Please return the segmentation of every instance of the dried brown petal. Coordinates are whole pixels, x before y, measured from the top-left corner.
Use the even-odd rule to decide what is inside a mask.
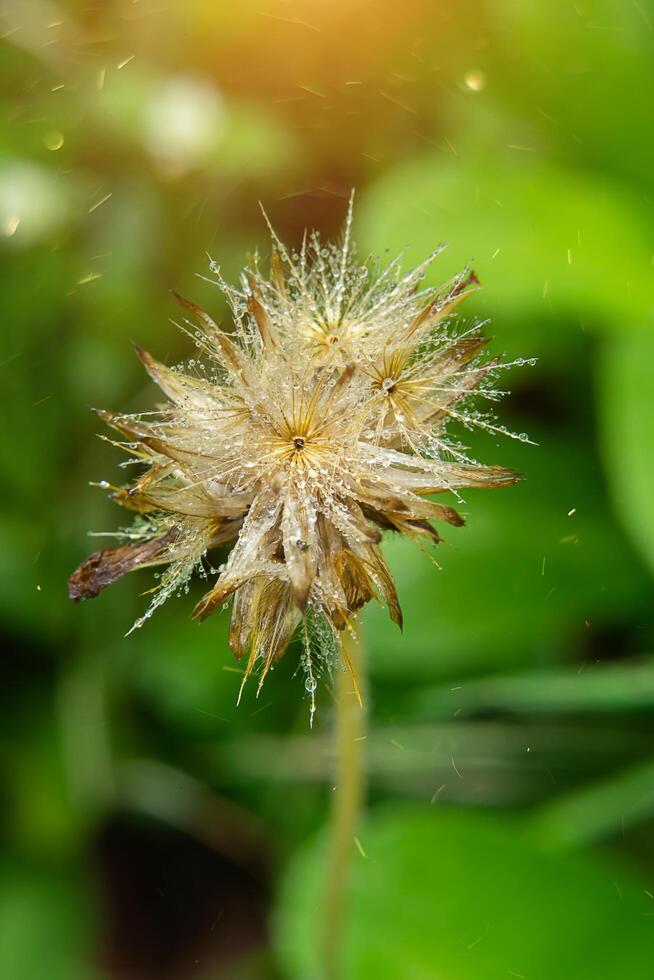
[[[173,528],[167,534],[136,545],[128,545],[100,550],[94,553],[78,567],[68,580],[68,596],[75,601],[96,597],[101,591],[129,572],[137,568],[164,562],[170,559],[167,553],[168,547],[176,540],[177,530]]]

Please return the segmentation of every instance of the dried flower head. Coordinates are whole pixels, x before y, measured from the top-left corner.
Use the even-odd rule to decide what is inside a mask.
[[[454,329],[452,311],[477,284],[475,273],[465,272],[442,288],[420,288],[424,273],[441,249],[405,275],[397,259],[384,268],[372,260],[358,263],[351,239],[352,201],[341,244],[323,244],[316,233],[306,236],[298,253],[288,251],[272,231],[271,275],[266,276],[255,257],[243,274],[240,289],[226,284],[214,262],[210,267],[230,306],[234,327],[226,332],[192,302],[176,297],[193,319],[186,322],[200,354],[184,365],[169,369],[137,346],[137,355],[168,400],[155,412],[132,415],[98,414],[120,434],[119,444],[144,471],[130,486],[108,487],[115,501],[138,515],[122,546],[96,552],[72,574],[68,588],[73,599],[91,598],[128,571],[145,566],[166,565],[149,608],[136,627],[196,572],[207,577],[206,555],[219,545],[234,544],[212,587],[196,605],[193,616],[202,620],[233,598],[229,643],[237,658],[246,658],[245,679],[259,666],[261,683],[301,626],[306,687],[313,697],[318,671],[340,647],[336,638],[368,600],[384,598],[392,620],[401,626],[402,616],[393,580],[380,546],[383,530],[396,530],[420,545],[440,541],[433,521],[459,526],[464,522],[454,507],[432,500],[433,495],[475,487],[504,487],[517,481],[513,470],[477,464],[445,433],[450,420],[501,432],[492,419],[468,406],[472,391],[493,395],[490,381],[500,362],[481,356],[487,341],[478,323]]]

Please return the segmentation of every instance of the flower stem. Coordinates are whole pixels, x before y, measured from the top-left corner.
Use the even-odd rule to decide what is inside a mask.
[[[363,684],[363,651],[360,638],[351,636],[346,630],[342,640],[342,654],[347,668],[336,671],[335,696],[336,786],[330,822],[327,861],[327,875],[323,914],[323,963],[325,980],[340,980],[344,929],[352,856],[356,840],[355,835],[365,795],[365,779],[363,759],[363,744],[365,737],[365,712],[359,691]]]

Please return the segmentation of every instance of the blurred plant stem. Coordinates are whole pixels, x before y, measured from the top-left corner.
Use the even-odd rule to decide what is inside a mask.
[[[363,743],[365,739],[365,707],[360,693],[364,685],[365,658],[360,636],[352,636],[346,629],[342,641],[342,654],[347,668],[337,670],[335,685],[335,717],[336,787],[329,828],[326,887],[322,920],[323,925],[322,948],[325,980],[337,980],[341,975],[341,964],[351,862],[356,840],[356,831],[365,795],[365,780]]]

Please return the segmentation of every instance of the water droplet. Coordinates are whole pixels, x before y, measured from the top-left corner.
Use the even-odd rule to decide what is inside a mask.
[[[58,151],[64,144],[64,137],[62,133],[55,130],[53,130],[46,133],[43,139],[44,146],[51,151]]]
[[[487,83],[486,76],[483,71],[476,69],[472,69],[465,74],[464,79],[464,84],[470,91],[479,92],[485,88]]]

